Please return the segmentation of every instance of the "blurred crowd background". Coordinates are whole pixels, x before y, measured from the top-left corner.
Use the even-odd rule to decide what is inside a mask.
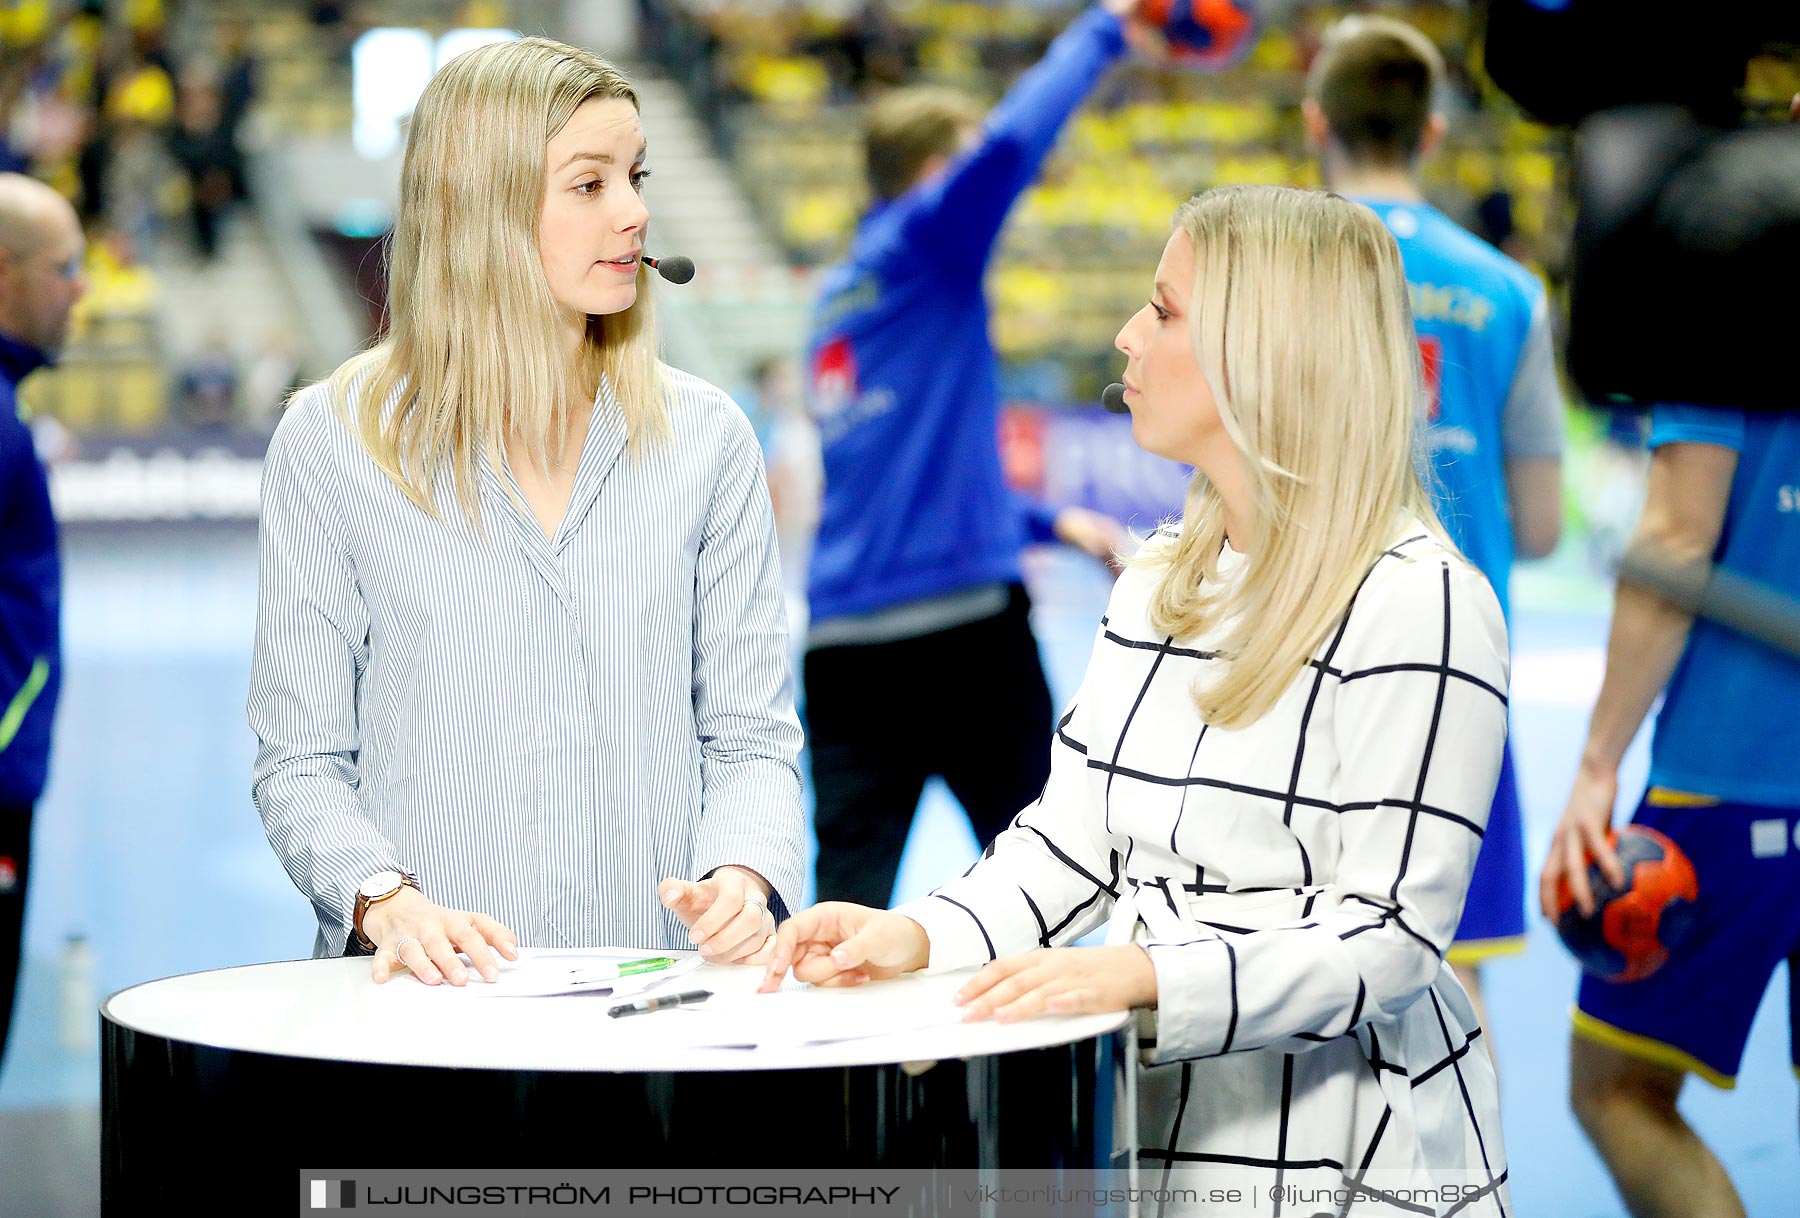
[[[0,1099],[0,1213],[79,1213],[94,1175],[97,1074],[90,1043],[94,998],[156,975],[306,954],[311,917],[268,851],[247,794],[253,745],[242,715],[255,596],[255,528],[262,451],[291,390],[327,374],[382,325],[382,240],[392,213],[407,111],[437,65],[472,44],[539,32],[608,54],[639,84],[655,177],[647,188],[653,253],[688,253],[700,268],[689,286],[655,285],[668,361],[730,389],[763,437],[797,624],[804,559],[822,478],[800,370],[816,273],[841,253],[866,202],[857,127],[863,105],[885,85],[929,81],[995,100],[1081,6],[1060,0],[0,0],[0,167],[39,176],[75,204],[87,232],[86,286],[60,366],[36,372],[21,389],[65,532],[68,678],[39,839],[20,1012]],[[1220,183],[1318,184],[1299,118],[1304,74],[1325,27],[1351,11],[1391,10],[1431,34],[1451,66],[1448,140],[1425,168],[1430,201],[1544,278],[1558,328],[1566,306],[1571,223],[1568,135],[1529,122],[1482,74],[1472,4],[1261,2],[1264,31],[1245,63],[1219,74],[1122,65],[1069,125],[1045,174],[1016,208],[989,278],[1006,410],[1001,439],[1009,474],[1023,490],[1120,512],[1141,530],[1179,507],[1184,473],[1131,448],[1127,422],[1101,413],[1096,398],[1123,365],[1112,336],[1139,306],[1178,202]],[[1533,869],[1559,806],[1598,678],[1612,566],[1638,513],[1645,457],[1638,415],[1590,409],[1570,390],[1563,546],[1516,576],[1515,743],[1521,753]],[[1517,973],[1495,975],[1520,1212],[1610,1218],[1621,1212],[1565,1111],[1561,1070],[1574,968],[1539,927]],[[1752,1204],[1799,1195],[1785,1045],[1772,1025],[1755,1043],[1724,1154]],[[1098,572],[1046,557],[1031,569],[1053,692],[1071,689],[1106,590]],[[71,1209],[8,1209],[50,1155],[69,1148],[82,1165]],[[970,842],[910,855],[897,896],[911,896],[966,866]],[[1750,65],[1748,89],[1771,103],[1800,93],[1800,61],[1770,58]],[[950,823],[924,816],[914,842]]]
[[[813,271],[841,253],[865,202],[856,125],[866,97],[897,81],[935,81],[992,99],[1039,54],[1077,6],[1062,0],[951,4],[932,0],[593,0],[583,3],[290,0],[16,0],[0,8],[0,160],[49,182],[75,202],[89,231],[88,285],[61,368],[41,373],[26,389],[45,452],[71,467],[58,482],[65,519],[254,512],[246,465],[234,482],[218,451],[252,462],[288,391],[330,369],[380,325],[380,241],[390,206],[409,80],[455,49],[508,30],[541,29],[596,44],[645,81],[659,175],[650,195],[659,239],[689,246],[704,273],[687,294],[664,293],[677,316],[670,357],[734,389],[783,462],[803,462],[783,418],[796,409],[793,362],[803,337]],[[1198,189],[1222,182],[1318,183],[1298,117],[1304,71],[1325,27],[1357,5],[1272,1],[1249,61],[1218,75],[1130,64],[1114,74],[1068,129],[1049,170],[1016,211],[990,280],[1007,400],[1042,410],[1089,404],[1116,372],[1111,336],[1136,306],[1175,204]],[[1570,226],[1564,134],[1530,123],[1482,76],[1468,4],[1392,4],[1443,46],[1451,71],[1449,142],[1426,168],[1433,203],[1537,272],[1562,301]],[[1575,410],[1571,516],[1605,542],[1632,508],[1612,472],[1637,435],[1635,421]],[[133,462],[177,452],[188,466],[211,447],[201,503],[132,494]],[[1773,61],[1752,67],[1751,85],[1776,98],[1795,89],[1793,64]],[[805,472],[781,475],[791,501],[805,496]],[[687,360],[680,335],[707,335],[703,353]],[[84,468],[115,456],[110,480]]]

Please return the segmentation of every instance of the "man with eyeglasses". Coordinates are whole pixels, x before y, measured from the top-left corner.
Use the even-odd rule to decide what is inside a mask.
[[[0,173],[0,1060],[3,1064],[21,952],[32,812],[45,784],[60,673],[60,562],[46,474],[18,409],[16,386],[33,370],[52,361],[66,339],[71,310],[83,292],[83,233],[73,208],[57,192],[27,176]]]

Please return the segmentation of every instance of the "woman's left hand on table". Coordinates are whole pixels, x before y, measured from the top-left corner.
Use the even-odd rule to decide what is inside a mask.
[[[728,866],[719,868],[708,879],[692,882],[670,877],[659,886],[659,899],[690,929],[690,941],[704,958],[713,963],[762,963],[775,928],[773,916],[768,909],[770,887],[759,875],[745,868]]]
[[[1099,1014],[1155,1005],[1157,998],[1156,974],[1151,959],[1141,947],[1129,945],[1114,947],[1079,947],[1044,949],[990,962],[956,994],[955,1001],[965,1008],[964,1020],[979,1020],[991,1016],[998,1022],[1012,1022],[1044,1014],[1063,1015]]]

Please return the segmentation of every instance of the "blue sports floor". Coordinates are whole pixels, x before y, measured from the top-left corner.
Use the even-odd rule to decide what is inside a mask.
[[[97,1168],[98,1069],[91,1003],[109,992],[162,975],[308,954],[313,936],[311,913],[273,859],[247,794],[254,747],[243,710],[255,605],[254,533],[222,528],[78,533],[67,537],[67,674],[51,788],[38,814],[27,930],[27,961],[11,1048],[0,1081],[0,1211],[46,1218],[86,1212]],[[1565,1106],[1567,1018],[1576,972],[1546,927],[1535,924],[1527,952],[1489,964],[1486,984],[1503,1080],[1506,1128],[1517,1212],[1527,1218],[1623,1218],[1623,1208]],[[1533,587],[1581,577],[1564,572],[1552,578],[1526,572],[1516,592],[1514,722],[1531,858],[1540,860],[1571,775],[1600,671],[1605,625],[1602,594],[1533,596]],[[1788,1065],[1784,979],[1779,978],[1756,1026],[1737,1089],[1727,1094],[1691,1081],[1683,1107],[1728,1167],[1755,1218],[1790,1216],[1800,1204],[1795,1078]],[[1096,567],[1070,555],[1041,553],[1031,560],[1038,630],[1058,696],[1075,688],[1108,585]],[[913,831],[898,895],[914,896],[968,866],[976,847],[961,813],[940,786],[933,786]],[[42,1194],[47,1172],[65,1181],[54,1192],[77,1200],[14,1212],[7,1199]],[[92,982],[65,966],[65,938],[75,934],[92,943]],[[1645,764],[1640,740],[1623,785],[1635,797]],[[1591,607],[1550,611],[1532,606],[1551,602]]]

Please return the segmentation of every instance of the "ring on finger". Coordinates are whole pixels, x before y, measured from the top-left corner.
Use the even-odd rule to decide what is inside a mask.
[[[405,945],[409,943],[420,943],[422,947],[422,942],[419,938],[411,936],[406,936],[395,943],[392,949],[395,957],[396,961],[401,961],[401,954]]]
[[[769,911],[766,903],[763,899],[753,896],[745,899],[742,906],[747,910],[754,905],[759,911],[757,915],[759,919]]]

